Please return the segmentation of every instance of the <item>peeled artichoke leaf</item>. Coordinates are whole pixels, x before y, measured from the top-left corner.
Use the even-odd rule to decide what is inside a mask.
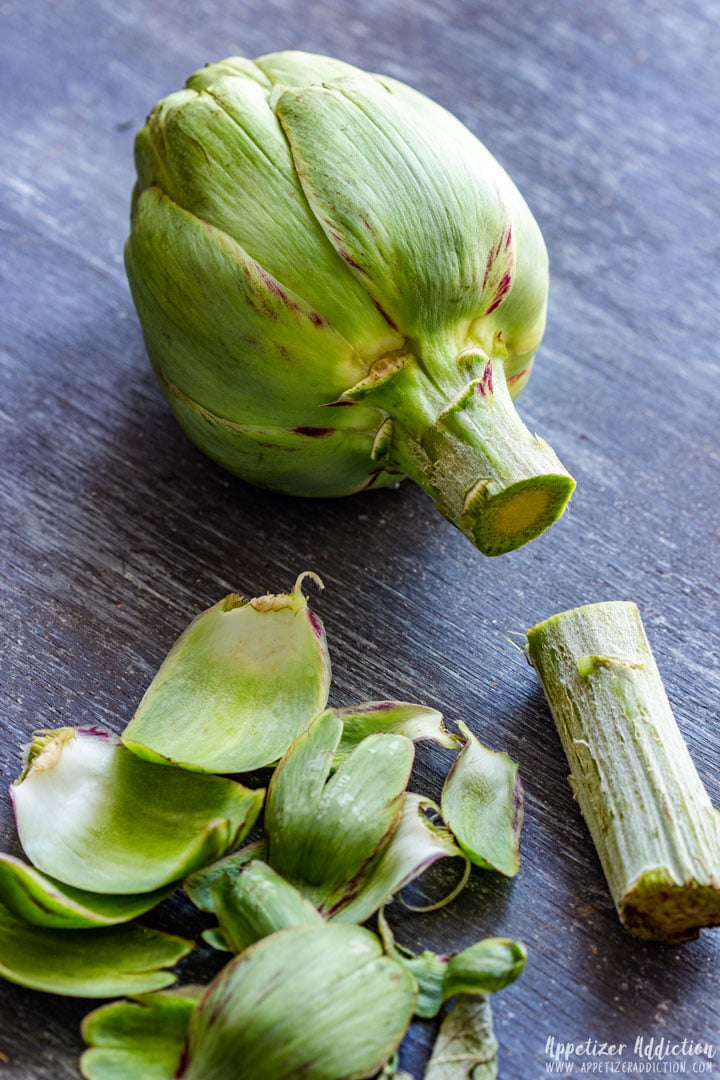
[[[121,895],[107,895],[74,888],[47,876],[21,860],[8,854],[0,853],[0,902],[15,916],[34,925],[55,929],[78,929],[108,926],[129,921],[153,908],[174,891],[178,883],[173,882],[149,893]]]
[[[265,809],[264,821],[268,847],[268,862],[289,881],[302,879],[304,866],[303,849],[306,841],[313,831],[319,803],[330,772],[334,755],[341,736],[342,725],[333,710],[326,710],[310,724],[307,730],[296,738],[280,761],[270,781]]]
[[[230,953],[235,951],[226,938],[222,930],[219,926],[214,926],[203,931],[201,935],[202,939],[207,945],[216,950]]]
[[[244,1075],[287,1080],[306,1075],[309,1080],[329,1080],[341,1076],[348,1080],[374,1075],[393,1054],[411,1021],[417,989],[410,974],[384,954],[377,936],[359,927],[331,924],[287,929],[262,939],[228,964],[215,979],[200,1002],[191,1020],[184,1062],[177,1074],[179,1080],[226,1080],[228,1061],[242,1061]]]
[[[172,985],[176,976],[169,969],[193,949],[192,942],[134,924],[90,930],[56,930],[31,925],[17,918],[0,904],[0,977],[24,987],[60,995],[84,997],[107,997],[151,991]]]
[[[423,1080],[496,1080],[498,1073],[497,1053],[498,1045],[493,1030],[491,1006],[488,999],[482,996],[460,995],[445,1014]]]
[[[413,744],[403,736],[379,734],[368,736],[343,761],[332,776],[328,777],[343,725],[338,717],[329,711],[317,719],[308,731],[297,739],[276,770],[269,787],[265,818],[270,865],[307,895],[323,914],[332,914],[355,893],[399,823],[414,756]]]
[[[323,625],[309,607],[301,587],[308,573],[299,575],[292,593],[259,597],[248,602],[233,594],[198,616],[178,639],[158,671],[121,739],[136,754],[202,771],[224,773],[248,771],[274,763],[326,705],[330,682],[330,664]]]
[[[363,923],[378,909],[440,859],[453,857],[463,859],[469,869],[466,858],[449,831],[432,823],[426,816],[426,810],[440,811],[433,802],[422,796],[407,792],[402,816],[396,830],[363,884],[349,901],[334,914],[339,921]],[[467,873],[445,899],[445,904],[456,895],[467,879]]]
[[[373,701],[337,710],[337,714],[343,723],[342,735],[335,757],[335,766],[368,735],[380,732],[398,734],[415,741],[430,740],[447,749],[457,749],[457,738],[448,732],[444,725],[443,715],[438,710],[406,702],[388,701]]]
[[[523,814],[523,791],[517,765],[508,755],[485,747],[463,723],[460,728],[467,742],[451,767],[442,790],[441,809],[443,819],[470,860],[477,865],[512,876],[517,873],[520,863],[520,837]]]
[[[297,890],[265,863],[256,860],[246,864],[234,873],[228,873],[216,879],[211,887],[214,909],[220,924],[219,940],[234,953],[239,953],[265,936],[290,927],[322,924],[323,920],[316,908]]]
[[[82,1022],[81,1033],[88,1047],[81,1057],[80,1069],[86,1080],[164,1080],[174,1080],[180,1061],[189,1022],[203,989],[198,986],[186,985],[104,1005],[87,1015]]]
[[[254,859],[264,859],[266,855],[266,841],[262,838],[246,845],[238,851],[231,854],[195,872],[187,877],[183,884],[184,891],[193,904],[200,910],[207,913],[214,913],[215,909],[212,894],[212,886],[217,879],[228,874],[233,875],[246,863]]]
[[[111,733],[97,729],[68,728],[39,735],[40,752],[30,751],[28,768],[11,790],[20,841],[28,858],[38,870],[74,888],[103,893],[132,894],[154,891],[219,858],[242,841],[260,812],[264,795],[226,778],[194,774],[182,769],[153,765],[132,754]]]

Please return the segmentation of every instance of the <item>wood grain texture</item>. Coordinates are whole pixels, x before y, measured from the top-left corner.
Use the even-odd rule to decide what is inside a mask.
[[[519,759],[528,794],[522,870],[512,884],[481,872],[454,905],[432,916],[393,917],[400,939],[450,952],[489,932],[523,939],[531,957],[523,979],[495,999],[503,1080],[535,1080],[545,1075],[546,1038],[634,1043],[636,1035],[709,1041],[720,1055],[720,933],[707,932],[690,945],[670,948],[634,941],[620,929],[593,849],[566,782],[566,763],[536,679],[507,637],[566,607],[603,599],[637,600],[680,726],[715,804],[720,804],[717,721],[719,633],[717,582],[720,145],[720,15],[712,0],[609,0],[602,4],[469,0],[340,0],[308,6],[292,0],[201,0],[197,3],[36,0],[1,5],[3,157],[0,163],[3,316],[0,331],[3,534],[0,773],[4,787],[18,774],[21,747],[35,728],[93,721],[121,730],[170,645],[192,615],[233,589],[251,595],[288,589],[301,569],[314,569],[327,585],[311,602],[326,623],[334,666],[334,705],[387,696],[426,702]],[[547,437],[579,483],[566,518],[531,546],[495,561],[482,558],[411,485],[336,502],[292,500],[250,488],[204,460],[174,425],[149,371],[121,265],[132,179],[132,137],[152,104],[204,63],[232,53],[252,56],[288,46],[326,52],[408,81],[452,109],[482,138],[515,178],[542,226],[552,259],[549,329],[520,407],[528,425]],[[78,1025],[89,1004],[0,985],[0,1078],[61,1080],[77,1077]],[[190,934],[203,924],[187,903],[176,897],[146,921]],[[405,1066],[420,1080],[433,1025],[416,1024],[405,1049]],[[188,978],[207,977],[218,960],[205,949],[183,967]],[[17,851],[7,799],[0,808],[0,846]],[[420,765],[431,785],[440,784],[439,760],[423,750]]]

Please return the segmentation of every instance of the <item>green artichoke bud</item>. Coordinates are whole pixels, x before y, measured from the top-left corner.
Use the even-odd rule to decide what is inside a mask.
[[[184,89],[157,104],[136,140],[137,181],[125,260],[152,365],[173,411],[190,437],[221,465],[256,484],[298,496],[338,496],[412,477],[431,495],[440,511],[488,555],[500,554],[533,539],[561,514],[575,485],[551,449],[526,429],[511,402],[526,381],[546,322],[547,254],[538,226],[512,181],[479,141],[456,118],[407,86],[327,58],[285,51],[252,62],[233,57],[193,74]]]

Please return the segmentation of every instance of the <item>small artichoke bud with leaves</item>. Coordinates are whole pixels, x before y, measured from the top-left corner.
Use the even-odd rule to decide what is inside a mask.
[[[250,61],[233,57],[192,74],[185,89],[158,102],[136,140],[137,173],[126,265],[149,356],[171,408],[189,436],[221,465],[258,485],[298,496],[339,496],[411,477],[431,495],[441,513],[488,555],[502,554],[534,538],[561,515],[575,484],[550,448],[525,428],[511,401],[525,383],[546,322],[547,254],[538,226],[511,179],[470,131],[441,107],[394,79],[371,75],[338,61],[299,52],[281,52]]]

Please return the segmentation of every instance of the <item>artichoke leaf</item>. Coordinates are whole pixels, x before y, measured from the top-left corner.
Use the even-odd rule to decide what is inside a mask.
[[[292,428],[308,424],[313,412],[318,426],[363,428],[372,418],[371,433],[379,426],[380,414],[370,409],[322,408],[365,375],[378,349],[367,359],[316,309],[256,261],[230,236],[179,207],[153,186],[139,195],[134,210],[132,239],[125,256],[135,304],[141,313],[147,347],[166,394],[169,387],[216,418],[241,426]],[[240,353],[243,359],[243,379],[234,377]],[[183,328],[168,343],[167,326]],[[167,253],[162,263],[154,256],[159,246]],[[167,289],[167,273],[172,274],[173,289]],[[268,413],[268,400],[273,400],[272,422]],[[395,348],[396,341],[381,343]]]
[[[218,917],[223,945],[235,953],[239,953],[265,936],[290,927],[322,924],[323,920],[315,907],[297,890],[265,863],[256,860],[246,864],[234,874],[227,873],[214,881],[211,890],[215,913]]]
[[[267,847],[265,839],[262,838],[246,845],[239,850],[193,873],[186,878],[183,884],[184,891],[193,904],[200,910],[207,913],[214,913],[215,907],[212,895],[212,887],[216,880],[226,875],[234,876],[244,864],[254,859],[265,860]]]
[[[543,330],[547,264],[540,232],[508,176],[491,155],[456,118],[409,88],[356,71],[351,77],[334,79],[322,85],[283,88],[273,103],[287,137],[307,200],[336,250],[363,282],[389,322],[408,338],[428,338],[450,324],[466,331],[472,321],[495,312],[513,285],[515,245],[526,236],[538,258],[532,272],[536,283],[535,311],[537,342]],[[352,171],[328,168],[329,162],[357,161]],[[520,211],[513,220],[511,208]]]
[[[335,915],[338,920],[363,923],[404,888],[438,861],[445,858],[459,858],[465,861],[465,870],[458,883],[442,901],[432,907],[445,905],[459,893],[467,881],[470,865],[466,857],[448,830],[435,824],[428,819],[427,810],[439,814],[439,809],[431,800],[408,791],[399,825],[358,890]]]
[[[293,420],[299,426],[288,429],[269,424],[251,425],[234,423],[212,413],[181,392],[161,371],[158,378],[175,415],[190,438],[201,443],[208,455],[232,471],[261,486],[268,486],[268,480],[279,459],[283,460],[282,475],[270,486],[286,494],[310,497],[327,497],[395,484],[403,478],[403,473],[390,463],[369,470],[376,429],[379,422],[377,410],[364,408],[351,409],[335,408],[322,409]]]
[[[17,917],[33,925],[56,929],[79,929],[109,926],[129,921],[153,908],[174,891],[178,883],[173,882],[149,893],[118,895],[107,895],[74,888],[45,875],[20,859],[5,853],[0,853],[0,904]]]
[[[362,286],[328,240],[306,200],[285,135],[270,104],[271,85],[260,77],[260,68],[236,57],[192,74],[184,90],[170,95],[156,105],[137,138],[135,155],[140,190],[156,188],[184,214],[210,226],[214,242],[220,233],[230,239],[296,302],[316,313],[358,352],[378,356],[378,349],[398,348],[401,339],[391,331]],[[141,257],[131,236],[127,255],[134,271]],[[331,357],[326,358],[325,370],[332,377]],[[313,362],[323,363],[321,354]],[[163,295],[160,282],[157,295]]]
[[[98,893],[134,894],[154,891],[219,858],[242,841],[260,812],[264,795],[226,778],[193,774],[183,769],[154,765],[132,754],[114,735],[100,729],[67,728],[39,735],[29,752],[27,769],[11,788],[18,833],[25,853],[39,871],[75,888]]]
[[[301,588],[306,574],[300,575],[291,594],[269,595],[246,601],[232,594],[194,619],[172,647],[121,738],[134,753],[158,762],[165,761],[200,771],[225,773],[249,771],[276,762],[297,735],[325,708],[330,684],[330,664],[323,625],[309,607]]]
[[[81,1057],[80,1070],[87,1080],[174,1080],[180,1062],[189,1023],[203,988],[198,986],[186,985],[103,1005],[86,1016],[81,1024],[81,1033],[88,1047]]]
[[[414,757],[413,743],[402,735],[374,734],[364,739],[329,776],[342,731],[342,720],[330,709],[315,720],[309,729],[294,742],[274,773],[269,786],[265,817],[269,864],[308,897],[325,916],[332,916],[355,895],[398,825]]]
[[[515,876],[520,866],[520,836],[523,814],[523,791],[517,765],[507,755],[484,747],[464,723],[459,723],[467,743],[454,762],[444,784],[441,800],[442,817],[468,858],[478,866],[499,871],[507,876]]]
[[[488,994],[502,989],[517,979],[525,967],[527,955],[524,945],[510,939],[491,937],[482,940],[449,957],[443,981],[443,1000],[462,994]]]
[[[442,712],[425,706],[397,701],[372,701],[340,709],[336,712],[343,724],[342,735],[334,760],[336,766],[368,735],[380,732],[402,735],[414,741],[430,740],[447,749],[457,749],[457,737],[448,732],[445,727]]]
[[[497,1053],[498,1046],[493,1029],[491,1005],[485,996],[460,995],[444,1016],[423,1080],[496,1080],[498,1073]]]
[[[394,1053],[408,1027],[415,1006],[416,986],[413,977],[384,953],[377,936],[360,927],[331,923],[282,930],[257,942],[230,962],[219,974],[199,1002],[190,1022],[185,1055],[177,1076],[178,1080],[226,1080],[228,1061],[242,1061],[245,1076],[292,1080],[301,1075],[309,1080],[355,1080],[375,1074]]]
[[[0,977],[27,988],[67,996],[90,997],[107,997],[151,991],[172,985],[175,981],[175,975],[168,970],[193,949],[192,942],[134,924],[89,930],[56,930],[27,924],[0,905]]]

